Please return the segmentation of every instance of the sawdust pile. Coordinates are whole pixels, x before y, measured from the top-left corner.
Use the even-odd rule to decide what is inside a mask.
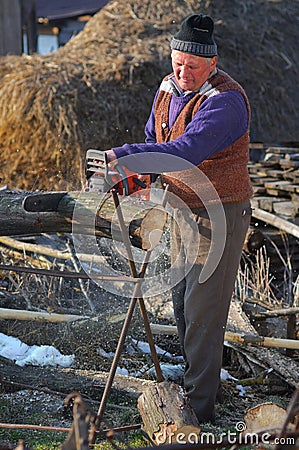
[[[107,149],[128,142],[142,142],[144,138],[143,129],[150,109],[154,94],[162,76],[170,70],[169,43],[172,35],[177,29],[182,18],[195,11],[211,14],[216,22],[216,38],[219,49],[219,66],[236,78],[246,89],[252,105],[252,141],[279,143],[299,141],[296,114],[299,90],[295,89],[298,78],[298,67],[296,63],[298,53],[296,13],[297,2],[290,0],[278,1],[240,0],[172,0],[121,0],[110,2],[91,19],[83,31],[57,52],[44,56],[0,57],[0,143],[1,161],[0,170],[1,184],[8,184],[9,188],[34,189],[76,189],[81,187],[83,182],[82,165],[86,149],[91,148]]]

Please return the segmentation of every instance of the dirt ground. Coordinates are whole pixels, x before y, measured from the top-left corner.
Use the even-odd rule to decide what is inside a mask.
[[[62,279],[32,275],[1,272],[0,307],[35,310],[40,309],[50,312],[68,313],[91,317],[74,322],[54,324],[29,321],[0,320],[0,332],[20,339],[30,345],[52,345],[65,355],[75,354],[75,364],[72,368],[18,366],[12,361],[0,356],[0,422],[4,423],[45,425],[68,428],[72,422],[72,410],[64,407],[64,398],[73,391],[79,392],[93,412],[97,412],[127,310],[131,298],[106,291],[92,282]],[[223,381],[223,402],[217,405],[217,419],[215,425],[205,425],[205,429],[219,435],[242,421],[247,410],[261,403],[272,402],[286,408],[293,393],[293,388],[283,381],[269,375],[258,381],[257,373],[250,374],[233,348],[224,347],[223,367],[232,378]],[[104,418],[104,424],[113,427],[141,424],[142,422],[137,406],[137,399],[145,385],[155,381],[152,360],[144,345],[147,341],[141,317],[137,305],[119,364],[119,372],[115,377]],[[182,360],[177,335],[154,335],[155,344],[161,349],[159,359],[166,376],[178,383],[182,384]],[[145,300],[150,322],[174,325],[170,294],[167,293]],[[47,264],[48,268],[60,267],[61,262],[35,255],[21,255],[9,248],[1,247],[1,261],[41,266]],[[13,448],[17,445],[15,431],[0,428],[0,444]],[[64,246],[65,236],[55,236],[55,245]],[[53,242],[53,236],[44,235],[43,245]],[[17,437],[27,436],[28,430],[19,430]],[[122,433],[121,437],[126,446],[129,433]],[[66,433],[54,433],[60,440],[66,438]],[[69,261],[64,264],[65,269],[75,269]],[[96,310],[91,313],[87,297]],[[144,439],[142,446],[148,445]]]

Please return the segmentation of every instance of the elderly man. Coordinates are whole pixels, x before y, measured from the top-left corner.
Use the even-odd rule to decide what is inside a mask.
[[[173,273],[181,272],[172,291],[174,310],[182,350],[185,360],[184,388],[199,422],[214,421],[216,397],[219,393],[224,335],[230,303],[243,246],[251,215],[250,200],[252,192],[247,169],[249,141],[249,127],[250,109],[247,97],[242,87],[225,72],[217,68],[217,46],[213,38],[214,22],[208,15],[192,14],[184,19],[179,30],[171,41],[173,73],[164,78],[156,94],[151,112],[145,128],[146,139],[144,144],[126,144],[108,151],[108,159],[113,167],[121,157],[143,153],[159,154],[158,158],[153,158],[149,168],[151,172],[162,172],[163,183],[169,185],[169,191],[181,199],[181,205],[173,210],[172,243]],[[190,179],[192,173],[184,167],[166,168],[160,155],[173,155],[196,166],[217,192],[216,198],[207,198],[203,201],[200,194],[204,188],[202,180]],[[217,240],[224,237],[225,241],[215,266],[208,277],[199,281],[210,250],[217,252]],[[212,233],[211,208],[221,208],[224,212],[226,226],[222,236]],[[128,162],[128,169],[140,172],[138,160]],[[184,267],[191,253],[192,261],[187,271]],[[191,217],[196,226],[190,226]]]

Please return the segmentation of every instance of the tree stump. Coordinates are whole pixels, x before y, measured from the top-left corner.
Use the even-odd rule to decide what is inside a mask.
[[[182,387],[172,382],[164,381],[151,386],[147,387],[139,398],[137,405],[143,421],[144,426],[144,430],[155,445],[182,443],[188,443],[190,435],[192,434],[194,443],[195,435],[199,436],[200,428],[197,419],[189,403],[188,399],[185,395]]]

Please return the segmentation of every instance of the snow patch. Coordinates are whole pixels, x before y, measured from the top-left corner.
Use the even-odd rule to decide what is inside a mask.
[[[0,355],[15,362],[15,364],[22,367],[26,365],[31,365],[44,367],[47,366],[71,367],[75,360],[75,355],[62,355],[55,347],[46,345],[38,346],[37,345],[29,346],[21,341],[17,338],[0,333]]]

